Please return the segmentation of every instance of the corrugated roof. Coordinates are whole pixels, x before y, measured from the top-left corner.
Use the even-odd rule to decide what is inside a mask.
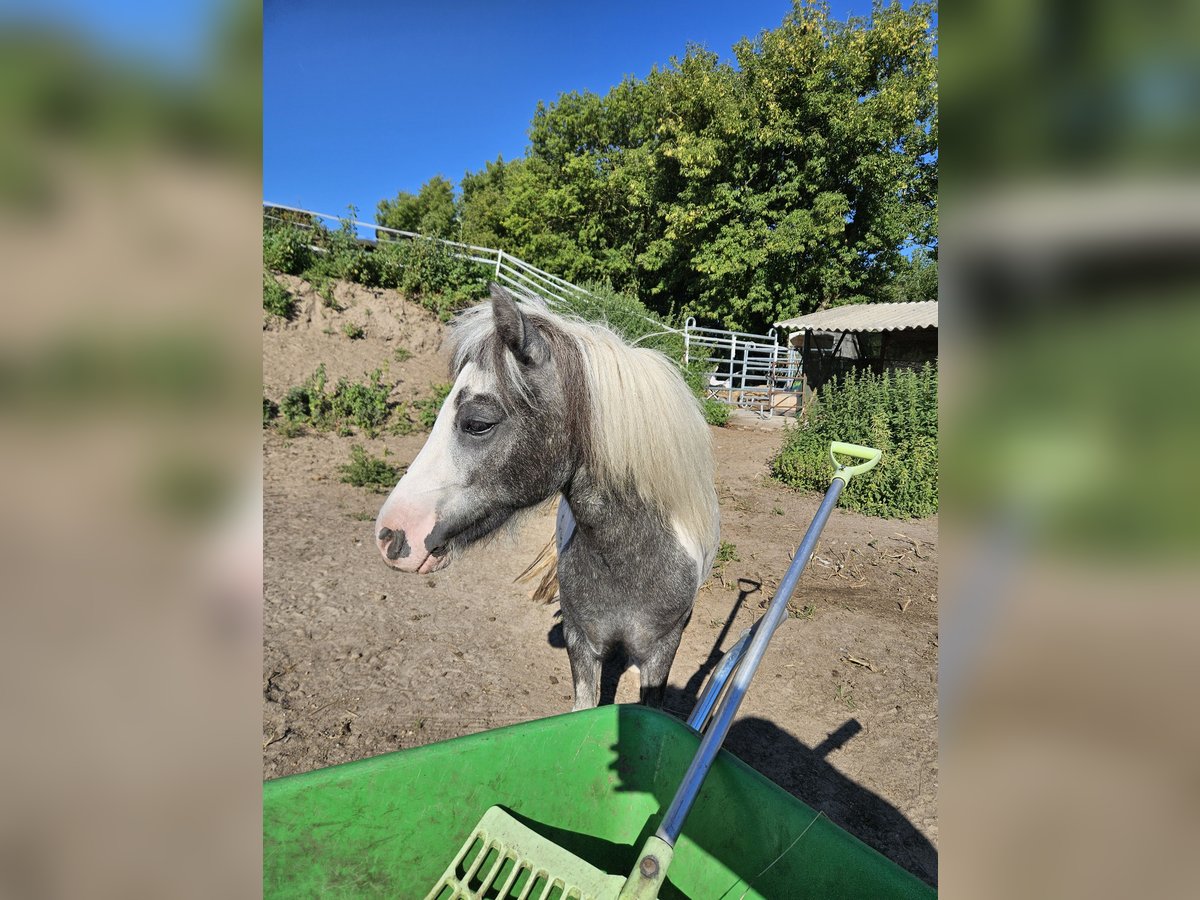
[[[775,326],[793,330],[873,332],[938,327],[938,300],[913,302],[849,304],[778,322]]]

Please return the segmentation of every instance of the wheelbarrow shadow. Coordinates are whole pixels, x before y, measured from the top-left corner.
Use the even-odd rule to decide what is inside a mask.
[[[833,822],[931,886],[937,886],[938,850],[898,809],[878,795],[845,775],[828,761],[827,757],[862,731],[862,724],[851,718],[812,749],[767,719],[749,717],[735,721],[723,745],[726,749],[783,789],[812,808],[823,812]]]

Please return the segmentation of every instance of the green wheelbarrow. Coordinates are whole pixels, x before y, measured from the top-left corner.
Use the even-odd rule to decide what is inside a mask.
[[[719,748],[772,635],[786,615],[786,605],[847,480],[878,462],[879,450],[836,443],[831,450],[865,460],[848,468],[834,458],[834,479],[766,613],[723,657],[686,724],[661,712],[639,706],[608,706],[562,715],[267,782],[263,788],[265,897],[504,898],[508,900],[613,900],[625,898],[929,898],[935,891]]]

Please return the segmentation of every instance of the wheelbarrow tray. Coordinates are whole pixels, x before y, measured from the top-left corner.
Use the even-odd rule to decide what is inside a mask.
[[[699,736],[680,721],[658,711],[635,705],[611,705],[539,720],[266,782],[264,786],[264,894],[269,897],[359,897],[422,898],[433,887],[489,806],[498,805],[539,834],[608,873],[626,875],[637,862],[639,847],[657,826],[697,748]],[[661,898],[924,898],[936,896],[931,888],[803,804],[727,752],[721,750],[685,823]]]

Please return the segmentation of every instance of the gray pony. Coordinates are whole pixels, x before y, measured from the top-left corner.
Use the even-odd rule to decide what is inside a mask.
[[[667,678],[698,589],[710,569],[718,546],[719,526],[711,437],[697,402],[672,362],[656,351],[630,346],[605,327],[557,315],[492,285],[491,301],[465,311],[452,325],[454,383],[429,438],[379,512],[375,527],[378,546],[387,564],[402,571],[428,573],[444,568],[456,554],[492,533],[515,516],[560,493],[557,570],[564,632],[574,682],[575,710],[598,704],[601,664],[620,646],[639,671],[641,702],[661,707]]]

